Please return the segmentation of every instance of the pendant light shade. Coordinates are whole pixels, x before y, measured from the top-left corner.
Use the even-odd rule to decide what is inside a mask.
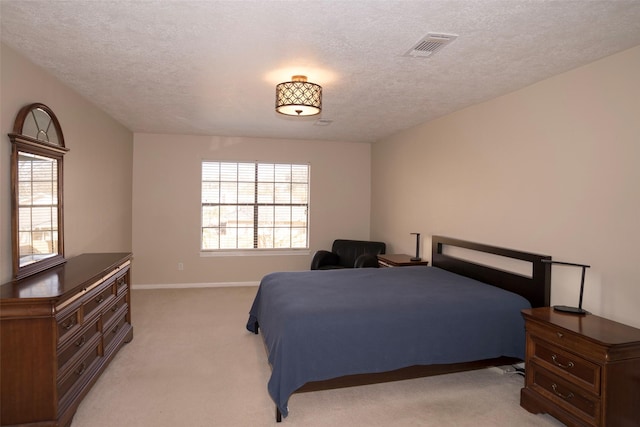
[[[322,87],[316,84],[307,82],[307,76],[297,75],[292,77],[292,81],[281,83],[276,86],[276,101],[275,108],[278,113],[286,115],[297,116],[307,116],[316,115],[321,112],[322,104]]]

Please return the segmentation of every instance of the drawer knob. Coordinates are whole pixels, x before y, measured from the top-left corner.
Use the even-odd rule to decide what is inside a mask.
[[[95,298],[95,302],[98,304],[102,303],[104,300],[104,298],[102,294],[99,295],[99,296]]]
[[[79,368],[75,370],[75,374],[79,376],[80,376],[85,372],[86,368],[86,364],[84,363],[82,363]]]
[[[85,336],[83,336],[75,343],[76,347],[80,347],[84,345],[86,341],[86,340]]]
[[[61,326],[66,330],[68,330],[72,328],[75,325],[74,318],[70,318],[65,322],[63,322]]]
[[[567,362],[569,363],[565,365],[558,361],[558,359],[557,355],[553,354],[552,357],[553,362],[558,366],[562,368],[566,369],[574,367],[574,363],[571,361]]]
[[[116,312],[118,309],[118,304],[116,303],[111,309],[112,312]]]
[[[553,383],[555,384],[552,384],[552,388],[555,394],[560,397],[566,400],[570,399],[574,397],[574,395],[571,391],[567,394],[566,395],[559,392],[557,384]]]
[[[563,336],[564,335],[560,332],[558,332],[556,333],[559,338],[562,338]]]

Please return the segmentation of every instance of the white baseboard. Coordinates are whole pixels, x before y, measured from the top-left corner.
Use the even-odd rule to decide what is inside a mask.
[[[184,283],[162,284],[132,284],[132,290],[141,290],[164,289],[177,289],[200,288],[236,287],[245,287],[250,286],[257,287],[260,282],[218,282],[214,283]]]

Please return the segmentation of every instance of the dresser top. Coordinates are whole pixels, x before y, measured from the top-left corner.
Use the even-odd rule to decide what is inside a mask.
[[[5,300],[57,299],[67,294],[73,293],[77,288],[96,281],[132,257],[132,253],[87,253],[69,259],[64,263],[23,279],[11,281],[0,286],[0,299]]]
[[[577,315],[555,311],[550,307],[539,307],[541,308],[525,309],[522,312],[526,319],[542,321],[575,333],[597,342],[607,345],[640,344],[640,329],[604,318],[590,314],[582,315]]]

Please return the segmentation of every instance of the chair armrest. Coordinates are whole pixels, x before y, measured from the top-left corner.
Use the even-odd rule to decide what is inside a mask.
[[[375,268],[379,267],[377,255],[369,254],[362,254],[356,258],[356,260],[354,264],[354,268]]]
[[[339,257],[337,254],[324,250],[318,250],[314,255],[312,260],[310,270],[316,270],[325,265],[337,265],[339,262]]]

